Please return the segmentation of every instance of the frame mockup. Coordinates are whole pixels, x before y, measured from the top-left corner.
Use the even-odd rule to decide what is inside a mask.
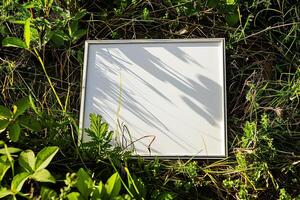
[[[110,125],[110,129],[115,131],[117,136],[114,140],[115,145],[120,145],[124,148],[133,150],[134,154],[148,158],[157,157],[169,159],[199,159],[203,158],[216,159],[227,157],[228,152],[227,147],[226,95],[225,40],[221,38],[209,39],[125,40],[94,40],[86,41],[85,46],[84,62],[81,97],[80,123],[79,125],[83,142],[90,140],[83,130],[89,126],[89,113],[100,114]]]

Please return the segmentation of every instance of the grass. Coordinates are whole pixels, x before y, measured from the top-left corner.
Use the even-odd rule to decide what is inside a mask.
[[[58,191],[64,185],[65,173],[76,172],[81,166],[92,173],[95,180],[105,180],[117,170],[125,177],[124,166],[128,167],[131,173],[141,178],[147,190],[147,199],[232,199],[286,199],[299,198],[300,172],[300,105],[300,69],[299,47],[300,7],[297,1],[288,0],[238,1],[232,5],[223,1],[187,1],[183,0],[149,1],[130,0],[114,1],[53,1],[52,5],[44,4],[33,6],[26,6],[24,2],[11,0],[0,3],[1,14],[0,23],[1,41],[8,37],[15,37],[25,41],[24,26],[26,19],[30,18],[30,47],[18,48],[1,46],[0,69],[0,104],[9,107],[18,99],[24,96],[31,95],[41,113],[37,118],[44,123],[41,131],[22,131],[20,139],[17,143],[10,142],[4,133],[0,133],[0,138],[8,144],[24,149],[31,149],[37,152],[46,146],[60,146],[60,153],[48,168],[56,173],[57,184],[54,188]],[[89,39],[199,38],[226,37],[227,92],[229,157],[218,161],[208,160],[194,161],[190,160],[166,161],[168,160],[136,161],[129,160],[126,153],[119,159],[111,154],[112,163],[101,155],[83,152],[77,146],[77,121],[79,114],[81,77],[82,73],[84,40]],[[36,116],[31,109],[27,115]]]

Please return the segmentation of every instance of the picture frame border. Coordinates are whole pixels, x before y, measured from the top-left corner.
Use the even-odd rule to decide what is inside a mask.
[[[84,127],[85,106],[85,100],[87,81],[88,62],[89,48],[90,45],[99,44],[148,44],[171,43],[213,43],[217,43],[221,42],[223,51],[223,89],[224,111],[224,129],[225,155],[213,155],[207,156],[203,155],[197,156],[191,156],[187,155],[187,156],[182,155],[178,156],[141,156],[139,155],[131,157],[135,158],[142,157],[145,159],[152,159],[156,158],[163,159],[198,159],[196,160],[205,159],[223,159],[228,157],[228,147],[227,124],[227,110],[226,77],[226,61],[225,42],[225,38],[197,38],[193,39],[134,39],[130,40],[126,39],[122,40],[85,40],[84,59],[81,86],[81,99],[80,112],[79,125],[78,144],[81,145],[85,126]]]

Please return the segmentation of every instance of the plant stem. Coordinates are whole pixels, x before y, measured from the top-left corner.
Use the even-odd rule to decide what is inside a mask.
[[[43,61],[38,52],[35,47],[34,49],[33,47],[34,53],[34,54],[38,59],[41,65],[45,75],[50,86],[60,106],[63,111],[64,113],[65,111],[64,106],[63,106],[59,97],[55,89],[47,72]]]

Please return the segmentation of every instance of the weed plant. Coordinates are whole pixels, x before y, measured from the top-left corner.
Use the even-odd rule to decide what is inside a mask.
[[[2,44],[0,58],[0,139],[2,140],[0,150],[0,198],[25,199],[191,199],[300,199],[300,60],[299,56],[300,36],[300,3],[294,0],[222,0],[205,0],[199,1],[177,0],[153,0],[149,1],[135,0],[105,1],[61,0],[33,0],[29,1],[5,0],[0,2],[0,39]],[[229,157],[222,160],[182,160],[172,161],[155,159],[146,161],[142,159],[130,160],[130,156],[118,149],[112,148],[109,144],[111,134],[99,116],[94,116],[94,127],[87,131],[95,139],[88,145],[78,146],[78,122],[84,41],[88,39],[136,39],[211,38],[222,37],[226,38],[227,93]],[[35,155],[50,146],[60,149],[47,167],[49,183],[41,181],[34,176],[35,171],[23,163],[34,163]],[[24,103],[16,103],[29,96],[31,100]],[[25,156],[27,161],[20,161]]]

